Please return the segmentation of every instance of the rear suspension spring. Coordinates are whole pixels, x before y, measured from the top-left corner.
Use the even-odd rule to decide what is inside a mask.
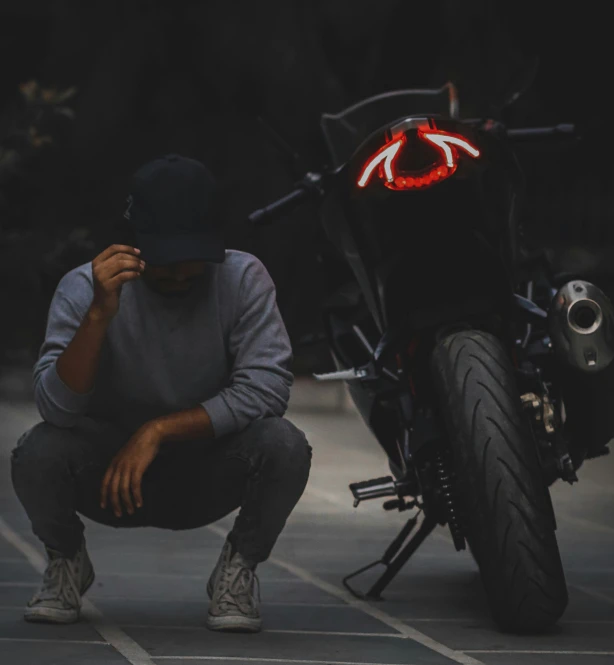
[[[435,465],[437,480],[441,496],[442,505],[445,518],[449,527],[456,550],[461,550],[465,549],[465,540],[459,514],[453,480],[450,468],[450,455],[449,451],[439,449],[436,454],[435,461]]]

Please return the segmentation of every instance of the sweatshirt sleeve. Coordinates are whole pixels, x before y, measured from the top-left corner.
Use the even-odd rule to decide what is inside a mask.
[[[94,390],[84,394],[75,392],[64,383],[57,372],[57,360],[74,336],[86,312],[79,306],[77,294],[72,297],[61,287],[67,280],[63,278],[52,299],[48,315],[45,338],[40,350],[39,357],[33,369],[34,394],[37,407],[43,420],[56,426],[68,428],[72,427],[79,416],[85,412]]]
[[[211,419],[215,438],[243,430],[251,421],[269,416],[283,416],[286,410],[294,377],[290,369],[293,358],[291,343],[284,323],[277,305],[275,285],[264,265],[257,260],[250,263],[242,276],[235,313],[235,322],[230,334],[229,351],[234,359],[228,386],[213,397],[201,403]]]

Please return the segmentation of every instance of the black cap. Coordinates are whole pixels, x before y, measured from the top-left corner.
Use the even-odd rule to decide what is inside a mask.
[[[219,263],[225,261],[225,244],[220,220],[217,214],[216,200],[219,190],[214,177],[201,162],[174,154],[170,154],[146,164],[137,170],[133,177],[132,187],[124,217],[128,220],[134,232],[143,260],[154,265],[190,260],[201,260]]]

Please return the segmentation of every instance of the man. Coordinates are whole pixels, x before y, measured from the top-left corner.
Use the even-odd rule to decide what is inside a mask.
[[[240,511],[207,586],[211,602],[206,625],[213,630],[259,631],[261,622],[256,591],[255,565],[266,560],[287,519],[302,494],[309,475],[311,450],[304,433],[284,417],[293,379],[290,367],[293,356],[287,332],[277,306],[275,285],[263,264],[250,253],[225,249],[221,229],[212,212],[216,188],[206,167],[194,160],[171,154],[143,166],[135,175],[126,216],[137,245],[111,245],[93,260],[70,271],[60,280],[50,306],[45,339],[34,369],[35,398],[43,420],[21,436],[12,457],[13,486],[49,556],[42,586],[25,610],[25,620],[68,623],[78,620],[82,596],[95,579],[77,512],[98,522],[117,527],[153,526],[185,530],[212,523],[240,506]]]

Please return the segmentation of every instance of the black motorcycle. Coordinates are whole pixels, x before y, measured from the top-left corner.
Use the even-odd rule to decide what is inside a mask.
[[[330,294],[322,305],[325,338],[337,371],[313,375],[319,380],[344,380],[362,418],[387,454],[392,475],[349,485],[357,507],[362,500],[386,497],[385,510],[416,510],[381,559],[345,577],[344,584],[358,597],[376,599],[435,527],[447,524],[456,550],[469,548],[478,565],[494,619],[504,631],[543,630],[562,616],[569,599],[555,532],[556,524],[548,486],[558,477],[573,483],[581,454],[565,430],[565,407],[559,380],[562,364],[584,373],[600,372],[612,361],[612,307],[606,296],[590,282],[556,275],[542,253],[526,249],[520,219],[524,180],[512,143],[573,135],[574,126],[509,130],[499,121],[459,118],[457,92],[451,83],[439,89],[395,91],[369,98],[337,114],[323,114],[321,125],[331,161],[320,173],[308,172],[289,195],[250,215],[250,222],[262,225],[307,199],[318,202],[327,243],[322,254],[331,278]],[[386,569],[366,594],[354,590],[348,580],[379,563]]]

